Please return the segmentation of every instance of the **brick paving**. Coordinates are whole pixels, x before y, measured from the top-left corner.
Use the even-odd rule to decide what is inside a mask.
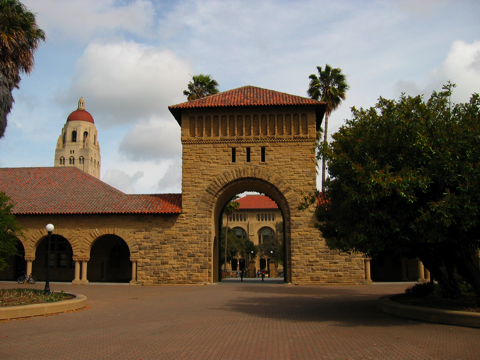
[[[360,286],[303,286],[285,285],[271,280],[263,282],[258,281],[234,281],[208,286],[155,286],[149,287],[94,285],[77,286],[53,284],[50,288],[85,294],[88,298],[89,308],[81,311],[50,316],[0,322],[0,359],[480,359],[480,329],[467,328],[414,321],[382,313],[375,309],[375,300],[380,296],[402,292],[407,284]],[[0,283],[1,288],[28,287],[11,283]],[[36,284],[35,288],[43,288],[43,284]]]

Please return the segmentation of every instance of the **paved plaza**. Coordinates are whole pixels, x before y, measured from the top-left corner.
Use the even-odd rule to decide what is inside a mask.
[[[303,286],[287,285],[273,279],[263,282],[256,280],[240,281],[236,279],[215,285],[199,286],[162,286],[82,285],[52,284],[51,289],[83,294],[88,297],[88,306],[86,310],[50,316],[0,322],[0,359],[480,359],[480,329],[469,328],[420,322],[388,315],[376,310],[375,301],[380,296],[402,292],[409,284],[388,284],[365,286]],[[9,283],[0,283],[1,288],[32,287]],[[33,286],[42,289],[41,283]]]

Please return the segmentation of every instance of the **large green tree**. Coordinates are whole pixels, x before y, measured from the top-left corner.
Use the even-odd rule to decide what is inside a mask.
[[[18,236],[20,236],[22,232],[22,227],[20,226],[12,213],[13,204],[11,203],[9,198],[2,192],[0,192],[0,270],[7,266],[6,258],[15,255],[17,251]]]
[[[37,49],[41,40],[45,41],[45,34],[43,30],[39,28],[36,22],[34,13],[29,10],[18,0],[0,0],[0,138],[3,137],[5,129],[7,125],[7,115],[10,113],[14,99],[11,93],[14,88],[18,88],[18,85],[21,79],[20,74],[22,72],[28,74],[33,70],[34,64],[34,53]]]
[[[189,101],[199,99],[211,95],[215,94],[219,92],[218,87],[219,86],[218,82],[211,77],[211,75],[200,74],[198,75],[193,75],[191,80],[188,85],[188,90],[184,90],[183,94],[186,96]]]
[[[444,296],[455,298],[459,293],[455,270],[473,287],[480,306],[480,273],[475,253],[480,247],[480,100],[479,94],[473,94],[469,102],[452,106],[449,101],[454,85],[449,83],[441,92],[434,92],[427,102],[420,96],[413,97],[402,95],[398,101],[381,98],[375,106],[368,109],[352,109],[352,117],[333,137],[333,141],[327,148],[322,148],[320,156],[327,158],[330,177],[326,182],[326,189],[317,206],[318,225],[330,248],[348,252],[358,252],[373,256],[388,250],[400,255],[419,257],[441,286]]]
[[[333,68],[327,64],[323,70],[321,66],[317,66],[318,76],[312,73],[309,77],[310,81],[307,93],[313,99],[322,101],[326,103],[325,119],[324,126],[324,137],[323,146],[327,146],[328,126],[328,122],[330,115],[341,103],[346,97],[346,92],[349,88],[346,77],[340,68]],[[325,186],[326,163],[324,158],[322,158],[322,192]]]

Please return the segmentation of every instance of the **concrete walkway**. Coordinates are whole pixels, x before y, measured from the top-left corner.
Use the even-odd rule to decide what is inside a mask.
[[[402,292],[408,284],[362,286],[303,286],[285,285],[273,279],[269,281],[228,281],[209,286],[86,286],[51,285],[52,290],[63,290],[87,295],[89,306],[87,310],[50,316],[0,322],[0,359],[267,359],[480,359],[480,329],[451,326],[414,321],[389,315],[376,310],[376,300],[380,296]],[[33,286],[1,283],[0,287],[5,288]],[[32,287],[42,288],[41,284]]]

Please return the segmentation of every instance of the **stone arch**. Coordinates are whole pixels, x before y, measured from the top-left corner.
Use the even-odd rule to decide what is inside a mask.
[[[32,229],[25,231],[21,240],[24,246],[25,252],[25,257],[34,260],[36,251],[38,246],[48,235],[48,233],[45,228],[40,229]],[[66,239],[69,243],[72,248],[73,253],[74,257],[80,254],[82,250],[81,241],[71,229],[60,228],[56,228],[52,234],[59,235]]]
[[[127,245],[129,249],[130,253],[130,259],[135,260],[139,258],[138,247],[133,237],[133,234],[128,231],[124,229],[114,228],[101,228],[91,230],[86,238],[86,244],[85,255],[89,258],[92,247],[95,242],[101,237],[107,235],[113,235],[117,236],[123,240]]]
[[[291,278],[291,209],[298,208],[300,201],[299,197],[290,185],[279,175],[269,170],[258,167],[250,166],[240,167],[224,172],[211,182],[204,192],[199,198],[196,205],[199,213],[207,214],[207,218],[211,221],[208,240],[211,241],[211,269],[210,276],[213,282],[218,281],[218,273],[219,266],[217,256],[218,252],[219,224],[220,214],[223,207],[233,196],[241,192],[254,190],[264,193],[276,202],[283,214],[284,220],[285,252],[285,262],[286,268],[285,277],[285,281],[290,282]]]

